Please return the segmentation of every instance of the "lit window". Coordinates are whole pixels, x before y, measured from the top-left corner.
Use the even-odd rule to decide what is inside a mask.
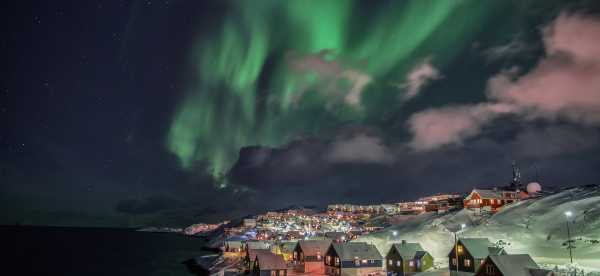
[[[391,260],[388,260],[388,263],[390,266],[393,265],[393,260],[389,259]]]
[[[396,264],[397,267],[401,267],[401,261],[398,260]]]
[[[331,263],[331,256],[326,256],[326,262],[329,266]]]
[[[280,270],[279,275],[281,276],[285,275],[285,270]]]
[[[276,271],[272,270],[271,272],[271,276],[277,276],[277,275]]]
[[[360,264],[360,260],[356,257],[355,256],[354,262],[355,266],[359,266]]]
[[[409,266],[412,267],[414,266],[414,261],[410,260],[412,261],[409,261]]]
[[[462,253],[463,251],[463,246],[462,245],[458,245],[457,248],[458,253]]]
[[[471,260],[469,259],[465,259],[464,262],[464,266],[466,267],[470,267],[471,265]]]
[[[336,266],[340,264],[340,262],[339,257],[335,257],[335,264]]]
[[[364,264],[367,264],[368,261],[365,259],[364,258],[361,262]]]
[[[457,264],[457,259],[456,258],[452,258],[452,265],[456,266]]]

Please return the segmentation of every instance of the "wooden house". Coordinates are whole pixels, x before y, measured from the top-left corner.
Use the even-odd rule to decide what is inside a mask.
[[[254,265],[254,261],[255,261],[257,255],[272,254],[274,254],[268,249],[248,249],[244,258],[244,263],[248,271],[251,271]]]
[[[539,267],[528,254],[516,254],[514,255],[491,255],[487,257],[483,263],[477,270],[475,275],[478,276],[552,276],[556,275],[552,271],[539,268]]]
[[[300,240],[297,244],[294,250],[293,255],[294,264],[297,271],[306,273],[324,274],[324,263],[323,259],[327,250],[331,244],[331,240]]]
[[[224,241],[223,250],[223,251],[228,252],[241,252],[245,250],[245,238],[237,236],[233,236],[233,237],[228,238]]]
[[[368,275],[370,274],[375,275],[379,273],[384,275],[383,266],[383,258],[375,246],[364,242],[352,242],[348,243],[332,243],[327,251],[325,258],[325,274],[335,276],[349,276]]]
[[[275,252],[274,253],[282,256],[286,262],[290,262],[293,261],[293,254],[298,242],[296,241],[280,241],[275,248]]]
[[[496,247],[486,238],[464,238],[458,240],[457,244],[452,249],[448,255],[449,261],[449,270],[452,272],[457,271],[458,266],[458,271],[471,273],[475,273],[488,256],[493,255],[505,255],[506,253],[503,249]]]
[[[393,276],[403,276],[425,271],[433,266],[433,257],[428,252],[423,249],[419,243],[408,243],[405,241],[393,244],[387,254],[385,259],[388,275]]]
[[[253,263],[252,274],[256,276],[287,276],[287,265],[284,260],[282,256],[271,253],[267,254],[260,254],[256,255],[256,259]]]
[[[515,191],[504,191],[492,189],[473,189],[471,193],[464,199],[464,207],[470,209],[474,209],[484,211],[496,212],[503,206],[514,202],[518,200],[518,193]]]

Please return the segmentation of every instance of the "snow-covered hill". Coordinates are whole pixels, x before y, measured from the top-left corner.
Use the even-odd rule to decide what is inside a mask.
[[[454,235],[450,230],[459,229],[461,224],[466,224],[466,228],[458,233],[459,237],[487,237],[493,242],[500,240],[510,243],[505,249],[509,253],[529,253],[538,263],[550,266],[568,264],[570,255],[563,244],[567,239],[567,219],[565,212],[572,212],[570,228],[576,247],[573,252],[575,263],[589,271],[600,271],[600,202],[600,186],[586,186],[566,190],[539,198],[531,199],[507,206],[491,217],[482,217],[469,210],[464,210],[443,215],[427,214],[398,218],[401,222],[382,231],[361,237],[359,240],[374,243],[381,252],[387,252],[391,244],[403,240],[418,242],[435,257],[441,265],[447,265],[447,255],[453,245]]]

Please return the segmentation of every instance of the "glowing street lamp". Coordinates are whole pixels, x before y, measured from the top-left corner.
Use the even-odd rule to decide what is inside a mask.
[[[455,247],[456,269],[457,275],[459,272],[459,265],[458,250],[458,246],[457,233],[460,231],[464,231],[465,227],[466,229],[466,223],[465,225],[464,223],[460,225],[460,230],[456,230],[454,233],[455,243]]]
[[[398,232],[396,231],[392,231],[392,235],[395,236],[397,236]]]
[[[572,248],[572,242],[571,238],[570,233],[569,221],[571,216],[573,215],[571,211],[566,211],[565,213],[566,219],[567,217],[566,222],[567,228],[568,240],[567,240],[569,252],[570,260],[571,264],[573,263]]]

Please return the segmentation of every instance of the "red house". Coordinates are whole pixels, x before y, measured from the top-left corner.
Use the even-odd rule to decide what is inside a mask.
[[[464,207],[469,209],[488,210],[486,211],[496,212],[503,206],[506,204],[509,204],[519,200],[517,191],[503,191],[495,190],[477,189],[473,189],[471,193],[464,199]]]

